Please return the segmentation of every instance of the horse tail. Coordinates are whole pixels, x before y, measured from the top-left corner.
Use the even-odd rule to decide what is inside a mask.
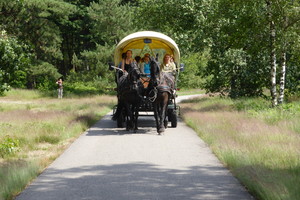
[[[122,102],[119,102],[117,106],[116,112],[113,114],[112,120],[116,121],[122,112],[124,105]]]

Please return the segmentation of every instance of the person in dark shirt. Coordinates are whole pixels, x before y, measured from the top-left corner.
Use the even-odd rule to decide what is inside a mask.
[[[134,61],[132,57],[132,52],[131,50],[127,50],[126,52],[126,56],[125,59],[122,60],[122,64],[121,67],[124,72],[124,69],[127,73],[130,67],[131,67],[131,63]]]

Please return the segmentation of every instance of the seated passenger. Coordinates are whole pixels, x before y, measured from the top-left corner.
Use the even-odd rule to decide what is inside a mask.
[[[141,62],[141,57],[139,56],[135,56],[135,60],[138,66]]]
[[[141,73],[145,74],[147,77],[150,77],[150,54],[146,53],[144,56],[143,61],[140,65]]]
[[[123,72],[119,70],[117,70],[115,76],[115,81],[118,85],[118,81],[123,74]],[[119,65],[118,63],[118,68],[120,68],[121,70],[123,62],[126,57],[126,53],[122,53],[122,61],[120,61]]]
[[[131,63],[134,61],[132,57],[132,52],[131,50],[127,50],[126,53],[126,57],[122,60],[122,64],[121,66],[122,70],[128,72],[131,67]]]
[[[165,75],[163,76],[167,81],[168,84],[174,91],[175,87],[175,83],[176,67],[175,63],[171,61],[172,58],[170,54],[165,54],[164,59],[163,57],[163,62],[160,66],[160,72],[161,72]]]
[[[160,67],[160,70],[161,72],[172,73],[174,76],[176,72],[176,67],[175,63],[171,61],[171,55],[169,54],[165,54],[164,59],[163,57],[163,62]]]
[[[171,57],[170,62],[175,64],[176,71],[178,72],[177,69],[178,71],[177,64],[178,63],[176,63],[173,55],[171,55]]]
[[[145,75],[145,77],[142,77],[141,80],[144,86],[144,88],[147,88],[149,83],[150,77],[150,54],[146,53],[143,58],[143,62],[141,64],[140,62],[140,67],[141,73]]]
[[[122,61],[120,61],[119,65],[118,63],[118,68],[121,68],[123,60],[126,58],[126,53],[122,53]]]

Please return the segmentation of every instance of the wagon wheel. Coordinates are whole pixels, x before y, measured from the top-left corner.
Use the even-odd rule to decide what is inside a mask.
[[[122,111],[121,113],[117,119],[117,127],[119,128],[123,128],[124,117],[124,113]]]
[[[164,123],[164,127],[167,128],[168,126],[168,120],[165,120]]]
[[[171,127],[176,128],[177,126],[177,117],[176,112],[174,112],[170,113],[171,118],[170,116],[171,120],[170,118],[171,123]]]

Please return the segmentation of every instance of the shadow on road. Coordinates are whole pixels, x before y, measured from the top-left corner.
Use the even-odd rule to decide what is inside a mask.
[[[168,200],[181,199],[240,199],[250,199],[242,192],[237,192],[236,184],[232,184],[232,180],[228,176],[221,167],[192,167],[185,169],[166,169],[159,166],[147,163],[132,163],[130,164],[119,164],[103,166],[84,166],[76,168],[62,169],[57,170],[53,169],[49,169],[39,178],[43,178],[43,181],[37,181],[30,186],[30,190],[27,190],[16,200],[27,199],[26,196],[30,194],[30,199],[33,200],[37,199],[41,200],[64,199],[80,199],[84,200],[91,199],[119,200],[124,199],[136,200],[153,199],[163,199]]]
[[[128,131],[124,130],[127,128],[117,128],[117,122],[112,120],[111,116],[107,115],[101,120],[88,130],[86,135],[89,136],[98,136],[117,135],[138,134],[157,134],[156,129],[156,124],[153,116],[140,116],[138,120],[138,130],[136,134],[132,131]],[[169,123],[169,127],[168,128],[172,129],[174,128],[170,127],[170,121]],[[179,118],[178,121],[180,121]]]

